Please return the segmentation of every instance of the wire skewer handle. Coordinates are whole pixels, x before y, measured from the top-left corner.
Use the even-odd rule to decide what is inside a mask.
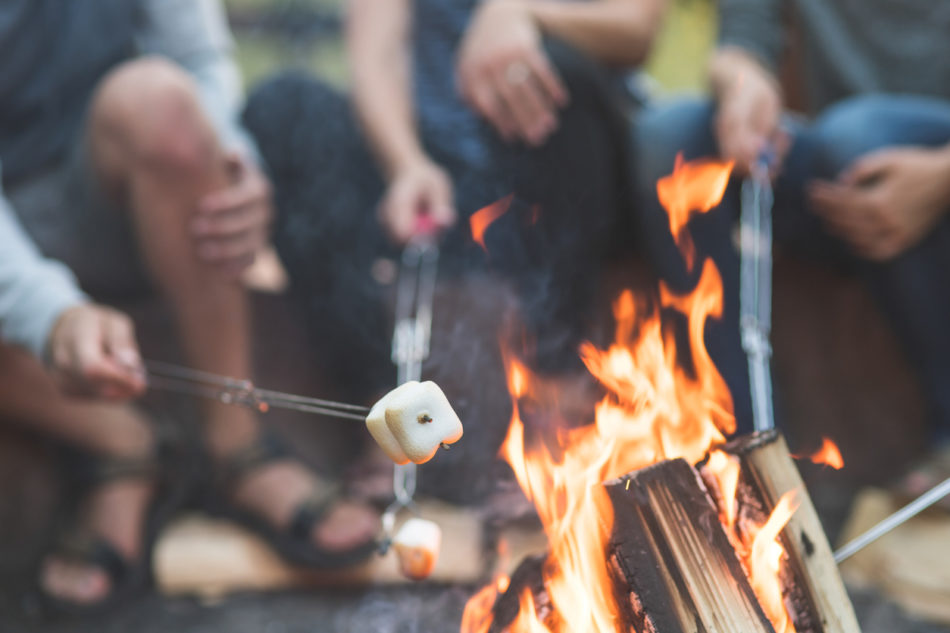
[[[233,378],[159,361],[145,361],[148,388],[213,399],[223,403],[248,407],[264,413],[271,408],[278,408],[322,415],[339,418],[364,421],[370,409],[363,406],[257,388],[250,380]]]

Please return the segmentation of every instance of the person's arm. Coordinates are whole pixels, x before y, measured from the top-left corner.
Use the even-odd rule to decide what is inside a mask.
[[[591,57],[605,64],[625,66],[635,66],[643,62],[649,53],[665,12],[667,0],[597,0],[584,2],[578,1],[567,2],[559,0],[495,0],[520,2],[544,32],[568,42]]]
[[[380,206],[381,221],[396,243],[405,243],[420,229],[419,217],[425,215],[438,227],[450,226],[455,220],[451,183],[447,174],[427,156],[418,136],[411,90],[411,0],[353,0],[349,3],[346,27],[346,40],[350,63],[353,105],[382,172],[389,185]]]
[[[53,371],[64,380],[63,384],[75,392],[90,393],[108,398],[123,399],[139,394],[144,388],[143,372],[131,322],[125,315],[92,303],[79,288],[70,270],[60,263],[43,257],[23,229],[0,188],[0,342],[27,349],[41,362],[48,361]]]

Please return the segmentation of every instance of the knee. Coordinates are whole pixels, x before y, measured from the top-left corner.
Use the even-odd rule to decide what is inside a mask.
[[[866,95],[847,99],[829,108],[818,120],[815,125],[817,149],[817,158],[821,171],[829,177],[833,177],[849,166],[854,160],[874,150],[901,142],[895,135],[894,126],[890,125],[891,97],[884,95]]]
[[[140,167],[191,173],[208,167],[213,162],[217,145],[215,134],[203,111],[195,84],[185,72],[171,62],[158,58],[143,58],[120,65],[105,78],[94,100],[91,117],[92,142],[101,141],[120,150],[124,168]]]

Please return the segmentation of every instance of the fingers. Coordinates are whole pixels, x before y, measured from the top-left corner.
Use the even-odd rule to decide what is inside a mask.
[[[566,107],[569,102],[569,94],[561,79],[556,72],[546,56],[537,50],[531,50],[526,56],[524,60],[532,72],[532,76],[537,82],[541,89],[545,91],[547,98],[558,107]]]
[[[821,218],[827,230],[832,234],[846,242],[861,256],[878,259],[881,247],[888,242],[888,230],[874,211],[872,196],[867,192],[853,187],[827,182],[814,182],[809,187],[809,198],[812,210]]]
[[[198,256],[207,263],[221,267],[228,276],[238,275],[252,262],[256,253],[267,244],[272,216],[271,194],[269,182],[257,169],[236,155],[227,158],[234,180],[231,186],[208,195],[200,201],[198,212],[192,221],[189,228],[195,240]]]
[[[495,90],[493,84],[486,78],[479,77],[469,80],[469,84],[463,93],[472,108],[489,122],[505,142],[511,142],[517,138],[518,127],[512,115],[508,110]]]
[[[522,62],[513,62],[507,67],[497,69],[493,75],[493,86],[505,109],[510,112],[515,126],[515,135],[521,140],[533,146],[541,145],[557,127],[556,106],[533,78],[533,75]],[[514,81],[509,71],[520,63],[525,70],[525,76]]]
[[[123,314],[97,306],[82,306],[69,316],[68,321],[57,334],[54,361],[58,369],[66,374],[67,384],[78,393],[86,393],[109,399],[127,399],[141,394],[145,387],[142,363],[135,340],[133,327],[130,320]]]

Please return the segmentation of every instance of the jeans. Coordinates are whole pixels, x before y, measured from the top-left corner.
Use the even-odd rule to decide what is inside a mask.
[[[932,98],[902,95],[868,95],[849,98],[829,108],[811,123],[787,121],[793,142],[775,184],[774,241],[795,252],[848,264],[862,275],[892,323],[906,351],[919,373],[939,433],[950,431],[950,214],[946,215],[923,241],[887,262],[860,260],[840,241],[825,233],[817,217],[809,211],[805,188],[813,179],[832,179],[863,154],[895,145],[938,146],[950,143],[950,103]],[[678,151],[688,160],[719,154],[713,131],[714,104],[704,100],[683,101],[643,111],[634,128],[638,159],[637,184],[641,201],[639,221],[647,252],[658,275],[675,290],[687,291],[695,284],[700,266],[689,273],[670,233],[666,214],[655,195],[656,180],[671,172]],[[711,355],[732,392],[739,432],[753,429],[747,364],[739,339],[739,255],[731,238],[740,214],[738,182],[734,179],[717,209],[694,218],[689,225],[700,259],[711,257],[724,277],[724,319],[707,323],[706,342]]]

